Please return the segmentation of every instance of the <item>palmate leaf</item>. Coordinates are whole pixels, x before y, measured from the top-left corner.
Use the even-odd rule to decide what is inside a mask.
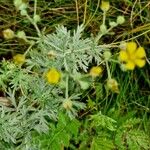
[[[143,133],[145,132],[139,129],[136,130],[136,125],[140,123],[140,119],[138,118],[129,118],[131,119],[127,119],[117,130],[115,137],[115,143],[119,149],[126,150],[127,147],[132,150],[141,150],[141,149],[145,150],[149,150],[150,148],[150,139],[146,133]]]
[[[91,144],[90,150],[113,150],[115,147],[112,140],[108,139],[105,137],[94,137]]]
[[[109,117],[102,114],[101,113],[101,112],[98,113],[94,115],[91,115],[90,121],[91,120],[92,121],[91,124],[92,127],[99,127],[106,128],[111,131],[115,131],[116,129],[116,121],[113,119]]]
[[[124,132],[126,131],[118,131],[118,132],[115,137],[115,143],[119,149],[126,150],[127,147],[132,150],[141,150],[141,149],[145,150],[149,150],[150,148],[150,140],[148,136],[142,131],[140,130],[134,130],[136,129],[129,131],[127,132],[128,131]]]
[[[65,131],[67,130],[62,130],[59,132],[58,133],[56,129],[54,136],[55,137],[56,136],[56,138],[55,138],[54,139],[51,144],[50,146],[49,144],[49,149],[54,150],[59,150],[64,148],[65,147],[69,147],[71,135],[67,132]]]
[[[52,122],[50,125],[50,129],[48,133],[46,134],[39,135],[33,136],[33,141],[29,144],[31,148],[35,146],[33,145],[37,145],[37,148],[38,146],[40,150],[60,150],[64,148],[64,147],[68,148],[70,145],[70,139],[74,137],[77,137],[78,133],[78,132],[80,125],[79,121],[75,119],[69,120],[71,119],[67,116],[61,113],[59,115],[58,121],[55,126]]]
[[[48,67],[52,66],[59,67],[59,69],[64,68],[67,66],[69,72],[74,72],[79,70],[80,69],[84,70],[86,72],[88,68],[89,63],[91,63],[94,58],[98,65],[101,60],[101,50],[95,43],[92,39],[88,38],[83,39],[82,36],[83,29],[84,29],[82,25],[78,27],[76,31],[74,31],[71,35],[71,31],[69,31],[63,26],[58,26],[56,29],[56,33],[50,34],[47,35],[43,37],[39,43],[39,51],[41,54],[41,56],[33,52],[33,56],[31,51],[31,60],[30,65],[31,63],[33,58],[33,62],[38,64],[40,63],[39,67],[40,66],[42,66],[46,67],[46,63]],[[55,61],[51,61],[48,57],[48,52],[52,51],[56,54],[56,58]]]
[[[146,150],[150,149],[150,140],[148,136],[142,131],[138,130],[131,130],[128,134],[127,139],[127,143],[129,147],[129,149],[135,150],[139,150],[143,149]]]
[[[54,145],[56,141],[56,144],[58,141],[59,145],[63,145],[63,146],[67,147],[69,146],[71,137],[76,136],[77,136],[80,124],[78,120],[74,119],[71,120],[69,117],[61,113],[60,112],[59,117],[58,123],[53,134],[55,138],[52,138],[55,140],[51,142],[53,143]]]

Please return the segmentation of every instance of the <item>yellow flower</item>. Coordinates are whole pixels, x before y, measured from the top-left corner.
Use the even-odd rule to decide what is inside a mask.
[[[100,7],[103,12],[107,12],[108,11],[110,7],[110,3],[107,1],[103,1],[102,0],[101,5]]]
[[[137,49],[137,44],[134,42],[130,42],[126,43],[126,48],[125,50],[121,50],[119,54],[119,60],[124,63],[124,66],[126,70],[134,70],[136,66],[140,67],[140,68],[144,66],[146,63],[145,57],[146,57],[145,49],[142,47],[138,47]]]
[[[13,59],[14,63],[20,65],[22,65],[25,61],[25,56],[22,54],[18,54],[14,56]]]
[[[52,84],[57,84],[59,81],[61,77],[61,75],[59,71],[58,71],[54,68],[53,68],[49,70],[46,74],[47,81]]]
[[[102,67],[98,66],[95,66],[90,69],[90,73],[89,73],[92,77],[96,77],[100,75],[102,72]]]
[[[119,93],[118,82],[114,79],[109,79],[107,80],[107,84],[108,90],[109,88],[112,92]]]
[[[15,37],[13,36],[15,36],[13,31],[10,29],[5,29],[7,30],[3,30],[3,35],[5,39],[11,39]]]

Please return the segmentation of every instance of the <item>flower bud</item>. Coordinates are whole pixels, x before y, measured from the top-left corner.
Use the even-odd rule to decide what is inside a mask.
[[[113,21],[108,23],[110,24],[109,25],[112,27],[116,27],[117,25],[117,23]]]
[[[65,99],[67,100],[64,100],[63,104],[63,108],[67,109],[65,110],[70,110],[72,108],[72,104],[73,105],[71,100],[69,99]]]
[[[126,50],[127,48],[127,43],[125,42],[121,42],[119,46],[120,49],[122,50]]]
[[[26,3],[22,3],[19,8],[19,10],[25,10],[27,8],[27,4]]]
[[[101,75],[101,74],[103,70],[101,69],[103,68],[99,66],[95,66],[90,69],[90,73],[89,73],[92,77],[96,77],[100,75]]]
[[[118,16],[117,19],[117,24],[122,24],[126,21],[125,20],[124,16]]]
[[[41,19],[39,15],[34,15],[33,19],[35,23],[40,22]]]
[[[111,52],[109,50],[105,50],[107,51],[104,51],[103,56],[105,60],[109,60],[111,56]]]
[[[24,31],[18,31],[17,36],[19,38],[26,40],[26,35]]]
[[[14,56],[13,59],[15,64],[22,65],[25,61],[25,56],[22,54],[18,54]]]
[[[88,82],[84,81],[81,81],[80,79],[79,83],[81,87],[81,89],[85,90],[89,88],[90,84]]]
[[[25,10],[21,10],[20,13],[22,16],[26,16],[27,15],[27,11]]]
[[[7,30],[3,30],[3,35],[5,39],[10,39],[14,38],[15,34],[13,33],[15,32],[10,29],[5,29]]]
[[[125,68],[125,64],[121,64],[120,67],[121,70],[125,72],[126,70],[127,72],[126,66]]]
[[[101,30],[102,34],[106,34],[107,33],[107,29],[106,25],[102,24],[100,27],[100,32]]]
[[[107,1],[102,1],[100,7],[103,12],[107,12],[108,11],[110,7],[110,3]]]
[[[21,4],[22,4],[22,0],[14,0],[14,6],[18,9]]]
[[[114,79],[109,79],[107,80],[107,84],[108,90],[109,88],[112,92],[119,93],[118,82]]]
[[[26,3],[22,0],[14,0],[14,4],[17,10],[25,10],[27,7],[27,3]]]
[[[48,52],[48,54],[49,58],[55,59],[54,58],[56,57],[56,53],[52,50]]]

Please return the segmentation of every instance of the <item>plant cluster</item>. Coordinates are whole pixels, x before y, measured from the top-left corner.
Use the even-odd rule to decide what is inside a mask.
[[[118,149],[125,150],[129,149],[134,150],[143,149],[147,150],[150,148],[149,141],[149,136],[144,132],[140,117],[135,117],[133,111],[129,114],[121,112],[120,105],[118,110],[115,106],[111,109],[108,108],[112,103],[107,101],[105,107],[102,99],[105,97],[117,96],[122,94],[121,85],[113,74],[111,65],[114,64],[120,66],[120,70],[124,73],[136,69],[136,66],[140,68],[144,67],[146,63],[146,53],[144,47],[140,46],[138,47],[135,41],[126,42],[113,45],[119,52],[114,55],[112,51],[112,45],[100,45],[99,42],[103,36],[107,35],[116,27],[122,25],[125,21],[124,16],[118,16],[115,21],[109,22],[109,29],[106,23],[106,17],[110,6],[109,2],[103,1],[100,6],[103,13],[103,20],[99,31],[96,36],[83,37],[84,29],[86,28],[85,24],[78,26],[76,30],[68,30],[63,26],[56,27],[56,32],[45,35],[43,31],[39,29],[38,24],[41,20],[40,16],[37,12],[37,0],[34,0],[34,13],[32,17],[28,12],[28,3],[23,0],[14,0],[14,6],[21,16],[32,24],[37,33],[37,37],[28,37],[24,31],[19,31],[16,33],[10,28],[3,30],[3,36],[5,40],[10,40],[14,38],[21,39],[29,45],[28,49],[23,54],[19,53],[15,54],[12,59],[8,60],[4,59],[0,62],[0,91],[2,95],[0,98],[0,130],[0,146],[2,149],[45,150],[59,150],[67,148],[73,149],[108,150]],[[150,111],[146,105],[147,111]]]

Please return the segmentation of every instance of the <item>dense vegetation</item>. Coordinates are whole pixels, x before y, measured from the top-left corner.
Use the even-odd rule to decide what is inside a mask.
[[[149,50],[150,42],[150,2],[147,0],[142,1],[138,0],[113,0],[109,1],[91,0],[48,0],[0,0],[0,27],[1,31],[0,38],[0,140],[0,150],[61,150],[65,149],[80,150],[150,150],[150,144],[150,54]]]

